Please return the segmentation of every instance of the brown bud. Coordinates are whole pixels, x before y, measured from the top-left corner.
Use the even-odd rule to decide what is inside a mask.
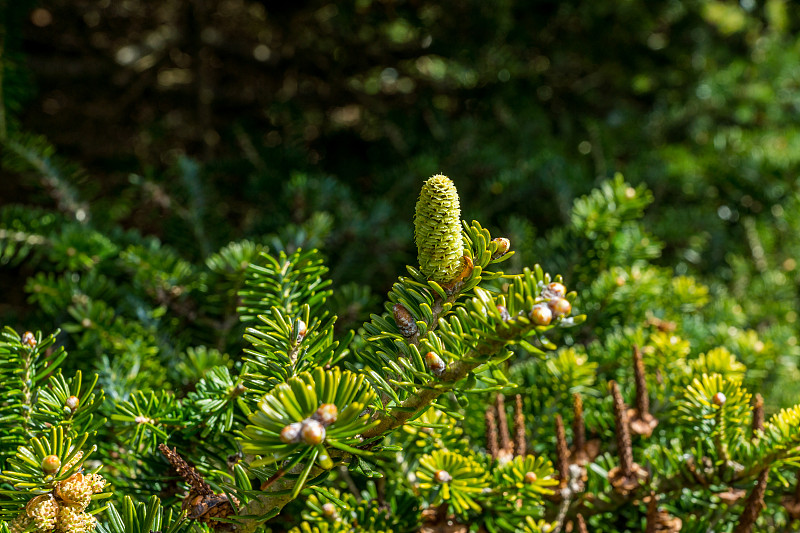
[[[572,308],[571,304],[568,300],[561,298],[557,298],[549,301],[548,305],[553,314],[553,316],[557,318],[563,316],[569,315]]]
[[[548,299],[560,298],[564,298],[566,295],[566,287],[561,283],[557,282],[553,282],[548,284],[542,292],[542,296]]]
[[[535,472],[530,472],[530,471],[525,474],[524,478],[524,482],[528,484],[532,484],[536,482],[538,478]]]
[[[303,423],[295,422],[284,427],[280,434],[280,438],[282,442],[287,443],[296,443],[300,441],[301,434],[303,427]]]
[[[312,418],[308,418],[302,424],[302,429],[301,431],[302,439],[306,444],[315,445],[322,443],[324,441],[326,434],[325,427],[318,421]]]
[[[55,455],[47,455],[42,461],[41,465],[41,469],[47,474],[52,474],[59,470],[61,466],[61,461],[59,457]]]
[[[454,285],[459,283],[467,279],[472,273],[474,269],[474,265],[472,259],[467,255],[461,257],[461,271],[457,276],[449,285]]]
[[[335,518],[337,514],[335,505],[329,502],[322,505],[322,513],[324,517],[330,519]]]
[[[393,313],[395,321],[402,335],[407,338],[413,337],[419,332],[418,327],[411,313],[401,304],[399,302],[393,306]]]
[[[544,326],[549,325],[553,317],[553,313],[547,305],[543,304],[536,304],[532,309],[530,313],[530,318],[533,323],[538,326]]]
[[[503,321],[507,321],[511,318],[510,314],[508,310],[505,306],[499,305],[496,306],[496,307]]]
[[[452,477],[446,470],[440,470],[436,472],[434,477],[437,482],[441,484],[448,483],[452,481]]]
[[[722,406],[726,403],[726,398],[725,394],[721,392],[717,392],[712,398],[712,402],[716,405],[721,407]]]
[[[433,352],[428,352],[425,357],[425,360],[428,367],[434,375],[439,376],[443,374],[446,368],[446,364],[439,355]]]
[[[298,319],[297,324],[297,333],[296,338],[297,342],[298,342],[304,338],[307,332],[307,327],[304,321]]]
[[[79,405],[79,398],[73,395],[73,396],[68,397],[65,403],[65,406],[70,409],[70,410],[75,411]]]
[[[24,344],[28,345],[30,347],[34,347],[38,344],[37,343],[36,339],[33,333],[29,331],[26,331],[22,336],[20,341]]]
[[[313,417],[320,422],[325,426],[328,426],[336,421],[338,416],[338,410],[337,406],[331,403],[323,404],[317,409]]]
[[[510,249],[510,239],[499,237],[501,238],[496,238],[491,241],[492,243],[496,243],[496,248],[494,253],[492,253],[492,260],[499,258],[506,254]]]

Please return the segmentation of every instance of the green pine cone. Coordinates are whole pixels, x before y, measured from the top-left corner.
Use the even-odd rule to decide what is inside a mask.
[[[415,218],[415,240],[418,250],[418,258],[421,272],[437,283],[448,284],[454,281],[462,271],[463,242],[461,232],[460,203],[456,188],[452,181],[444,175],[436,175],[425,181],[416,205]]]

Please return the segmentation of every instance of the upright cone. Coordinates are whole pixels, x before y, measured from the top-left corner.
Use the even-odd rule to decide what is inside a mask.
[[[415,240],[418,250],[418,259],[422,273],[432,280],[442,284],[450,284],[458,277],[462,270],[463,242],[461,233],[460,206],[458,194],[453,182],[445,175],[435,175],[424,183],[415,209]]]

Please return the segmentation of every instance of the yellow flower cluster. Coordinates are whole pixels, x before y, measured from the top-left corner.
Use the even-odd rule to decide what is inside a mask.
[[[28,502],[25,509],[10,525],[10,533],[21,533],[31,525],[35,526],[35,531],[42,533],[89,533],[94,530],[97,522],[94,516],[86,511],[93,494],[101,493],[106,483],[104,478],[98,474],[85,474],[78,472],[66,479],[56,483],[52,491],[35,497]]]

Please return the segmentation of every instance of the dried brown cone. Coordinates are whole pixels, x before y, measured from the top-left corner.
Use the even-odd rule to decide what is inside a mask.
[[[645,533],[676,533],[681,531],[682,527],[682,521],[680,518],[671,516],[665,511],[659,509],[657,497],[655,493],[651,493],[648,502],[648,508],[646,517],[647,521]]]
[[[500,440],[500,451],[513,452],[513,446],[511,442],[510,433],[504,403],[504,397],[501,393],[496,396],[495,406]]]
[[[192,492],[202,496],[214,495],[213,491],[203,477],[194,467],[190,465],[179,455],[175,449],[171,449],[162,442],[158,447],[161,453],[165,456],[172,466],[190,487]]]
[[[218,531],[233,531],[233,524],[218,521],[234,514],[234,509],[226,494],[200,495],[192,491],[186,497],[183,501],[182,510],[186,512],[187,518],[197,520],[210,526]],[[239,504],[238,500],[234,499],[235,504]]]
[[[576,516],[575,529],[576,533],[588,533],[588,531],[587,526],[583,517],[580,513]]]
[[[600,449],[600,442],[598,439],[586,440],[586,435],[583,404],[582,397],[578,394],[573,394],[573,421],[572,425],[573,433],[573,444],[570,453],[570,463],[584,466],[592,461],[599,455]]]
[[[794,520],[800,519],[800,473],[798,471],[794,495],[785,496],[782,501],[782,503],[790,517]]]
[[[650,316],[647,321],[647,325],[654,326],[658,330],[662,332],[672,332],[677,329],[677,325],[675,322],[663,320],[653,316]]]
[[[496,460],[499,454],[498,435],[497,426],[494,408],[491,406],[486,409],[485,416],[486,435],[487,445],[487,450],[492,458]]]
[[[754,401],[752,413],[752,438],[757,438],[760,432],[763,432],[764,426],[764,401],[762,396],[757,393],[754,398]]]
[[[560,485],[562,489],[566,487],[569,481],[569,454],[567,444],[563,419],[560,414],[556,414],[555,419],[555,426],[558,469]]]
[[[573,430],[573,448],[576,452],[584,449],[586,445],[586,437],[584,417],[583,404],[582,397],[578,394],[573,394],[573,411],[574,415],[572,428]]]
[[[769,467],[760,472],[756,484],[747,499],[742,514],[736,527],[733,533],[750,533],[764,505],[764,497],[766,490],[769,472]]]
[[[720,500],[723,503],[730,506],[734,505],[746,495],[746,491],[742,489],[738,489],[733,487],[729,487],[726,491],[715,494]]]
[[[636,409],[629,409],[630,428],[632,432],[645,437],[652,435],[653,431],[658,424],[658,422],[649,411],[649,399],[647,387],[645,369],[641,352],[638,346],[634,344],[633,349],[633,358],[636,393]]]
[[[221,531],[230,530],[232,525],[219,522],[218,518],[226,518],[234,514],[233,506],[226,495],[218,495],[214,493],[210,486],[196,469],[190,465],[179,455],[175,449],[171,449],[162,443],[157,447],[177,472],[191,488],[190,493],[183,499],[182,510],[186,511],[188,518],[197,520],[208,524],[215,529]]]
[[[527,447],[525,427],[525,419],[523,409],[523,402],[521,394],[516,394],[515,399],[514,426],[515,432],[514,444],[516,456],[525,456],[527,451]]]
[[[620,460],[620,465],[609,471],[609,481],[618,492],[624,495],[638,487],[642,481],[646,480],[648,476],[647,472],[639,465],[633,461],[632,448],[627,410],[616,382],[611,380],[610,387],[614,402],[614,410],[618,453]]]
[[[393,316],[400,333],[407,339],[414,339],[418,335],[419,330],[413,315],[409,312],[407,308],[400,303],[396,303],[392,308]]]

